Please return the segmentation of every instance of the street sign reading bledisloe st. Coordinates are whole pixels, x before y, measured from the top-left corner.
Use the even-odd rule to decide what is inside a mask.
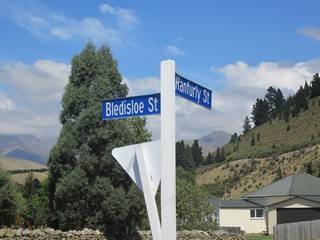
[[[175,80],[175,87],[176,95],[180,96],[199,105],[208,109],[211,109],[212,105],[212,91],[200,85],[181,76],[177,74],[176,73]]]
[[[155,94],[140,96],[122,98],[106,100],[102,102],[102,119],[105,120],[119,119],[120,118],[136,117],[155,114],[160,114],[160,93]]]

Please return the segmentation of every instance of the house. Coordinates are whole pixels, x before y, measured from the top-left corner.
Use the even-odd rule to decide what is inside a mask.
[[[277,224],[305,221],[320,219],[320,178],[304,173],[299,173],[280,180],[247,195],[241,199],[235,200],[213,200],[212,202],[215,207],[215,214],[218,224],[222,227],[239,227],[247,233],[257,233],[266,232],[273,235],[273,226]]]

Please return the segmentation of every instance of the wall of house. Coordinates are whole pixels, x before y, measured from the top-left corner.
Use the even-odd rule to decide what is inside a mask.
[[[220,209],[220,226],[233,227],[241,227],[241,230],[245,231],[247,233],[260,233],[266,231],[266,225],[265,218],[257,219],[251,219],[250,216],[250,209],[248,208],[241,209],[231,208],[222,209],[224,208]]]
[[[275,204],[269,207],[268,208],[267,218],[268,228],[268,232],[269,234],[273,234],[273,226],[277,224],[277,208],[305,208],[320,207],[320,203],[318,203],[300,198],[295,198],[286,201]]]

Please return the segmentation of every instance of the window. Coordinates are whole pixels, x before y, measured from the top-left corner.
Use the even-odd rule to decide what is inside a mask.
[[[263,209],[251,209],[250,212],[250,218],[262,218],[264,217],[264,213]]]

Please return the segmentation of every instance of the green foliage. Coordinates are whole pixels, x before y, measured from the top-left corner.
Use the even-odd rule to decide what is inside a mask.
[[[20,224],[25,227],[41,227],[46,226],[46,224],[48,213],[48,184],[47,180],[41,183],[37,178],[34,178],[32,174],[29,174],[22,189],[23,197],[24,195],[26,207],[21,215]]]
[[[10,226],[15,224],[19,216],[24,209],[25,205],[23,198],[21,193],[19,193],[17,187],[13,185],[13,184],[9,179],[9,178],[8,174],[0,170],[0,227],[4,227],[5,226],[10,227]]]
[[[246,116],[244,121],[243,128],[243,134],[247,134],[248,132],[251,128],[251,126],[250,121],[248,116]]]
[[[271,86],[270,86],[267,91],[265,98],[268,105],[269,110],[270,118],[275,118],[280,112],[282,110],[285,103],[285,99],[280,89],[276,89]]]
[[[190,146],[184,144],[184,143],[183,139],[182,141],[176,143],[176,164],[177,166],[181,166],[185,169],[189,171],[193,171],[195,169],[195,165],[192,153],[192,148],[191,150]]]
[[[251,111],[252,117],[252,119],[255,125],[255,126],[259,126],[265,123],[269,120],[269,111],[270,113],[269,106],[267,100],[258,98],[257,100],[256,98],[256,102],[253,106],[252,113]]]
[[[194,173],[190,171],[185,170],[185,169],[180,166],[179,165],[176,169],[177,180],[178,179],[183,179],[193,184],[197,183],[196,182],[196,177]]]
[[[194,140],[192,147],[191,146],[192,157],[195,164],[197,166],[203,165],[204,161],[204,159],[202,153],[202,147],[199,146],[198,140]]]
[[[101,100],[106,99],[126,96],[128,92],[127,86],[122,83],[122,78],[117,68],[117,64],[113,57],[109,48],[104,46],[97,50],[90,41],[80,54],[73,57],[72,61],[71,74],[62,99],[62,110],[60,116],[60,120],[63,126],[58,141],[51,151],[49,158],[49,183],[48,187],[49,197],[49,215],[48,222],[51,227],[66,229],[78,229],[89,226],[100,229],[107,233],[109,239],[127,239],[136,229],[141,205],[131,200],[130,190],[132,183],[128,176],[116,162],[111,155],[111,150],[116,147],[150,140],[150,135],[145,128],[145,118],[124,119],[105,122],[101,121]]]
[[[311,82],[311,97],[315,97],[320,96],[320,78],[318,73],[316,73],[313,77],[312,81]]]
[[[235,143],[237,141],[238,137],[237,133],[235,132],[231,137],[229,143]],[[250,125],[250,122],[249,123]]]
[[[214,162],[214,157],[213,153],[209,152],[206,158],[206,162],[209,166],[209,164],[213,164]]]
[[[195,184],[184,179],[179,179],[178,177],[177,182],[177,226],[179,230],[190,229],[200,229],[205,230],[214,228],[214,224],[212,220],[213,208],[210,204],[208,196],[202,191],[200,187]]]
[[[255,144],[255,140],[254,133],[252,133],[251,140],[251,146],[254,146]]]

